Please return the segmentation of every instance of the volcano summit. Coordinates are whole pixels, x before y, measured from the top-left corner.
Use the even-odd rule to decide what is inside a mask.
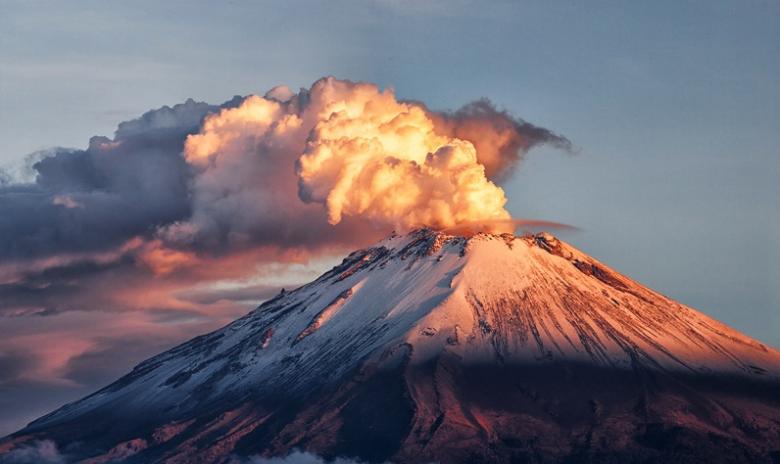
[[[343,262],[311,283],[281,294],[226,327],[194,339],[146,361],[108,387],[37,420],[0,443],[0,453],[12,453],[38,441],[51,440],[68,460],[90,462],[228,462],[242,456],[283,456],[298,448],[328,458],[344,456],[370,462],[780,462],[780,353],[700,313],[652,291],[548,234],[525,236],[478,234],[468,238],[422,229],[403,236],[394,235],[372,247],[352,253]]]

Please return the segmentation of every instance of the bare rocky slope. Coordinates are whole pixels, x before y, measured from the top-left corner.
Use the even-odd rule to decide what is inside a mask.
[[[67,459],[92,463],[111,462],[225,463],[237,457],[285,455],[295,448],[326,457],[347,456],[370,462],[707,462],[780,462],[780,352],[633,281],[548,234],[522,236],[480,234],[467,238],[421,229],[406,236],[393,236],[370,248],[352,253],[338,266],[311,283],[276,297],[228,326],[192,340],[148,360],[108,387],[43,417],[0,442],[0,456],[39,440],[53,440]]]

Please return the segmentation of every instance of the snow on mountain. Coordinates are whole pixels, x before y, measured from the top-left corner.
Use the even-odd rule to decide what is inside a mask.
[[[274,455],[299,446],[335,456],[342,453],[372,460],[415,456],[410,436],[431,444],[435,437],[460,437],[466,429],[482,430],[477,448],[487,450],[504,422],[473,412],[470,397],[487,391],[520,372],[541,372],[558,365],[585,366],[593,372],[621,372],[653,379],[682,378],[735,379],[764,386],[780,382],[780,352],[631,280],[548,234],[525,236],[479,234],[466,238],[423,229],[403,236],[394,235],[370,248],[353,252],[340,264],[311,283],[278,296],[220,330],[199,337],[141,363],[132,372],[102,390],[39,419],[6,441],[6,449],[33,439],[50,439],[103,463],[118,458],[187,463],[199,452],[203,463],[226,459],[238,449]],[[376,439],[382,444],[389,435],[394,444],[375,454],[349,442],[365,432],[348,432],[351,418],[393,428]],[[372,398],[376,408],[394,409],[397,413],[368,420],[376,411],[346,412],[378,378],[383,378]],[[441,443],[419,454],[419,459],[462,459],[444,438]],[[483,367],[512,374],[490,380],[490,387],[470,385],[479,378],[457,374]],[[758,420],[771,437],[780,437],[780,409],[773,405]],[[123,423],[108,434],[95,427],[113,421]],[[408,413],[385,401],[398,397],[397,404],[410,404]],[[389,372],[399,372],[404,385],[396,386]],[[494,450],[483,455],[502,460],[506,455]],[[643,379],[626,390],[648,388]],[[623,421],[637,427],[646,418]],[[561,445],[562,452],[572,452],[571,445]],[[439,369],[449,373],[444,384]]]

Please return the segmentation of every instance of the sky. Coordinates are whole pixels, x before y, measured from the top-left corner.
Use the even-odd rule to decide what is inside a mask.
[[[188,251],[166,249],[168,237],[188,228],[166,229],[166,236],[132,241],[117,233],[142,224],[158,224],[193,213],[209,218],[208,188],[202,189],[203,208],[181,203],[173,192],[188,188],[155,142],[177,140],[196,130],[204,113],[242,104],[233,96],[262,95],[277,85],[308,89],[323,76],[369,82],[394,91],[397,99],[423,102],[430,110],[453,111],[484,96],[494,103],[497,117],[506,112],[569,140],[573,149],[541,139],[501,182],[512,217],[551,220],[577,226],[577,231],[556,231],[562,238],[626,275],[771,345],[780,346],[780,141],[780,5],[776,2],[537,2],[401,1],[315,2],[78,2],[0,1],[0,159],[6,178],[0,202],[0,234],[0,271],[24,270],[24,279],[0,282],[0,435],[9,433],[38,416],[107,384],[143,359],[184,340],[229,322],[283,287],[310,280],[339,257],[348,234],[365,234],[361,225],[344,221],[314,247],[290,230],[281,240],[260,222],[240,225],[260,238],[243,248],[223,236],[209,235],[194,246],[208,247],[210,264],[180,272],[170,270],[193,257]],[[109,149],[121,160],[128,154],[97,135],[113,139],[119,123],[132,120],[151,110],[181,104],[178,110],[163,111],[115,134],[145,149],[144,164],[117,164],[115,194],[149,192],[118,209],[111,198],[84,196],[111,214],[105,221],[32,240],[43,223],[22,220],[45,188],[63,185],[84,173],[64,161]],[[82,211],[78,198],[60,195],[56,219]],[[45,157],[35,189],[33,163]],[[209,172],[203,181],[228,178],[229,173]],[[321,211],[314,177],[312,210]],[[128,254],[148,265],[144,270],[124,259]],[[162,134],[155,131],[172,119],[177,123]],[[202,283],[225,277],[232,278],[204,288]],[[31,201],[16,208],[18,197]],[[194,219],[184,224],[206,227]],[[26,229],[24,238],[10,233]]]

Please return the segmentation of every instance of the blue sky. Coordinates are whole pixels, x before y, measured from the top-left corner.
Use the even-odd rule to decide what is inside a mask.
[[[575,155],[544,148],[534,149],[515,175],[504,184],[511,212],[517,217],[553,220],[577,225],[581,231],[562,234],[568,241],[625,274],[774,346],[780,346],[780,201],[780,3],[771,1],[543,2],[396,1],[264,2],[62,2],[0,1],[0,166],[20,166],[30,152],[56,146],[83,148],[92,135],[111,135],[119,122],[133,118],[150,109],[194,99],[218,104],[236,95],[261,93],[278,84],[305,88],[324,74],[393,87],[400,98],[420,100],[436,109],[452,109],[484,96],[517,116],[567,136],[578,149]]]

